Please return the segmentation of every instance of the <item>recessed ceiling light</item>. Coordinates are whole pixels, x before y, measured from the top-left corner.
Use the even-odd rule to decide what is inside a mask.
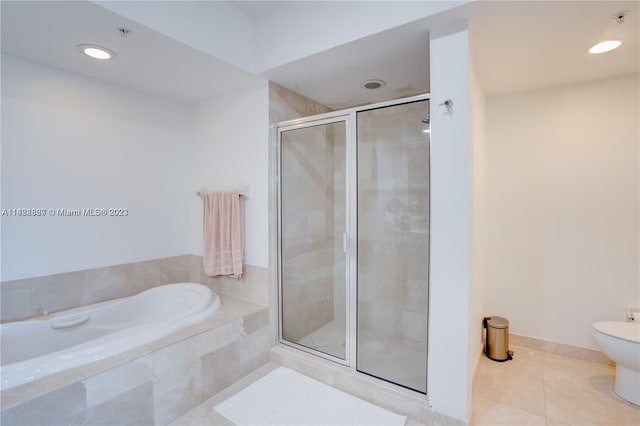
[[[84,54],[95,59],[104,60],[108,60],[113,58],[117,55],[114,52],[106,48],[100,46],[89,44],[81,44],[77,46]]]
[[[595,45],[587,51],[591,54],[599,54],[607,52],[615,49],[619,47],[623,42],[616,40],[606,40],[608,41],[603,41]]]
[[[361,82],[361,87],[364,88],[372,90],[380,88],[385,86],[386,82],[382,80],[376,79],[371,79]]]

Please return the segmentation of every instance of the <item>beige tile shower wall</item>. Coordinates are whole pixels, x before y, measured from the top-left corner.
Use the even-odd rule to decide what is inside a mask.
[[[334,250],[336,231],[334,224],[334,207],[341,205],[336,200],[334,184],[335,175],[334,158],[334,133],[332,125],[297,130],[291,137],[283,137],[282,152],[282,220],[284,225],[282,233],[283,309],[283,334],[288,340],[299,340],[334,319]]]
[[[334,205],[334,210],[327,213],[333,216],[333,227],[343,233],[346,228],[346,216],[345,212],[346,192],[346,134],[343,132],[334,132],[333,137],[334,142],[333,159],[334,164],[333,171]],[[334,321],[340,321],[341,325],[340,329],[346,329],[346,288],[345,280],[346,272],[346,258],[343,248],[343,242],[341,238],[334,238],[333,253],[333,288],[334,302],[333,300]]]
[[[53,312],[133,295],[155,286],[172,283],[189,281],[189,255],[179,256],[85,270],[10,281],[0,282],[0,320],[4,322],[30,318],[40,314],[45,310]]]
[[[332,262],[331,250],[327,248],[322,248],[303,253],[285,262],[283,281],[283,332],[287,339],[297,340],[311,333],[332,320],[334,316],[333,306],[334,298],[331,268]]]
[[[269,122],[273,124],[279,122],[313,115],[332,111],[331,109],[321,104],[303,96],[275,83],[269,82]]]
[[[323,324],[331,320],[335,307],[342,303],[334,288],[334,297],[338,297],[337,301],[331,300],[331,290],[329,286],[315,284],[319,280],[323,280],[322,275],[327,275],[327,270],[321,271],[322,267],[330,264],[334,261],[327,253],[331,252],[334,243],[325,239],[307,241],[305,251],[316,252],[316,255],[301,256],[293,262],[295,268],[292,272],[298,276],[289,276],[294,285],[293,290],[286,298],[284,305],[290,307],[285,322],[291,325],[289,331],[296,339],[305,336]],[[331,109],[275,83],[269,82],[269,124],[329,112]],[[270,200],[270,224],[272,228],[270,233],[271,245],[270,265],[272,269],[269,282],[271,320],[274,326],[277,322],[277,301],[276,250],[275,246],[277,239],[276,233],[277,211],[275,187],[271,187]],[[320,224],[324,221],[328,222],[332,220],[336,226],[341,225],[336,217],[330,217],[333,213],[326,210],[309,217],[310,232],[316,233]],[[312,309],[310,317],[302,321],[304,300],[321,300],[326,297],[325,307],[320,302]],[[289,239],[307,229],[306,220],[296,223],[288,223],[291,227]],[[271,144],[271,173],[272,181],[275,176],[275,145]],[[313,305],[306,302],[307,307]],[[303,173],[303,168],[297,171]]]
[[[428,289],[428,223],[429,199],[428,146],[422,133],[421,118],[425,115],[424,104],[410,104],[400,108],[375,110],[359,114],[358,137],[358,221],[359,243],[358,249],[359,277],[358,293],[360,327],[375,331],[379,335],[424,341],[426,336],[426,312]],[[398,132],[402,132],[403,144],[398,143]]]

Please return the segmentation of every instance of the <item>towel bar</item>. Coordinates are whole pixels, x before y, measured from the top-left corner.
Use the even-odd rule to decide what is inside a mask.
[[[244,186],[240,188],[239,187],[238,191],[243,198],[248,199],[249,197],[249,186]],[[206,191],[213,190],[211,189],[202,188],[202,189],[196,192],[197,197],[202,197],[203,193]]]

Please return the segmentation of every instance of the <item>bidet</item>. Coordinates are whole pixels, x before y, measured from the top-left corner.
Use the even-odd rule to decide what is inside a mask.
[[[640,323],[616,321],[602,321],[593,324],[593,336],[597,344],[605,355],[616,362],[616,370],[614,392],[624,399],[636,405],[640,405]]]

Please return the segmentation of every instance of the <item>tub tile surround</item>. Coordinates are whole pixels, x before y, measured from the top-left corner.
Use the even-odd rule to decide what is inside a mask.
[[[131,426],[150,425],[154,424],[153,385],[151,382],[145,382],[144,384],[122,393],[102,404],[93,407],[86,412],[86,417],[80,416],[78,420],[83,420],[82,423],[89,425],[112,425]]]
[[[188,272],[189,264],[189,255],[182,255],[182,256],[160,259],[156,259],[143,262],[138,262],[124,265],[125,269],[125,284],[126,296],[134,295],[153,287],[164,284],[189,281],[189,276]]]
[[[81,381],[67,386],[55,392],[48,393],[34,398],[23,405],[14,409],[3,410],[0,415],[0,423],[6,426],[15,425],[51,425],[78,424],[85,410],[85,386]]]
[[[277,368],[278,365],[271,363],[267,363],[205,401],[201,404],[170,423],[169,426],[176,426],[199,425],[205,426],[216,425],[234,425],[231,421],[217,412],[214,408],[216,405],[232,396]]]
[[[81,306],[134,295],[155,286],[172,283],[189,281],[189,269],[190,255],[172,257],[98,268],[2,282],[0,286],[0,321],[5,322],[31,318],[40,314],[44,308],[49,312],[56,312]]]
[[[222,294],[222,308],[213,317],[143,347],[81,367],[42,378],[37,381],[4,391],[1,395],[2,410],[1,421],[2,425],[50,424],[165,424],[185,413],[216,393],[268,362],[271,343],[268,311],[266,307]]]
[[[574,425],[578,426],[601,425],[640,425],[640,408],[618,397],[613,390],[615,368],[603,363],[578,359],[548,352],[512,346],[515,353],[513,360],[503,363],[494,362],[484,356],[480,359],[474,380],[471,425]]]
[[[219,294],[227,295],[262,305],[268,305],[268,268],[249,265],[244,265],[244,273],[242,278],[238,280],[228,277],[210,277],[205,274],[202,265],[202,255],[183,255],[179,256],[71,272],[2,282],[0,286],[0,322],[7,322],[28,319],[38,315],[45,309],[51,313],[86,305],[134,295],[156,286],[180,282],[194,282],[206,285]]]
[[[154,417],[153,392],[153,383],[148,379],[152,373],[152,364],[147,356],[84,380],[86,400],[86,419],[81,415],[77,418],[87,424],[152,424]]]
[[[244,264],[242,278],[237,279],[226,276],[220,276],[210,277],[204,272],[202,256],[198,255],[188,255],[189,281],[200,283],[206,285],[218,294],[223,294],[227,295],[261,305],[267,306],[269,304],[268,287],[268,268]]]

